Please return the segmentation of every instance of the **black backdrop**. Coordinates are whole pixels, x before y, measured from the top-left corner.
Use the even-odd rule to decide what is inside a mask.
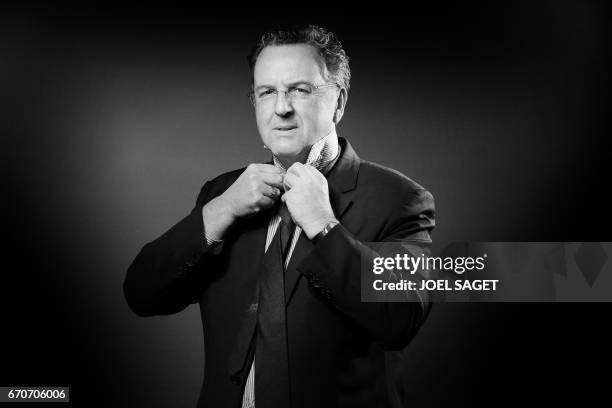
[[[398,169],[427,187],[436,196],[438,226],[433,239],[467,241],[609,241],[608,154],[603,145],[608,105],[608,10],[603,2],[572,2],[473,4],[362,8],[307,4],[303,10],[268,4],[238,11],[144,5],[140,8],[80,7],[13,7],[0,14],[2,174],[3,255],[2,260],[0,385],[70,385],[72,406],[189,407],[195,404],[203,374],[202,332],[196,305],[172,317],[138,318],[129,311],[120,290],[125,270],[142,245],[157,236],[190,211],[202,183],[224,171],[267,159],[258,138],[252,111],[246,96],[250,80],[245,56],[258,34],[276,22],[299,21],[324,25],[339,35],[350,57],[353,79],[347,109],[337,133],[348,138],[362,157]],[[409,366],[405,374],[414,406],[473,406],[510,403],[564,403],[570,398],[585,404],[605,395],[603,372],[610,366],[609,304],[522,304],[439,304],[407,352]]]

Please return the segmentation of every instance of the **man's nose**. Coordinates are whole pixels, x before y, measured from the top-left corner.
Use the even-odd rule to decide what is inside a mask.
[[[292,112],[293,112],[293,107],[290,98],[286,92],[278,92],[276,96],[275,113],[279,116],[286,116]]]

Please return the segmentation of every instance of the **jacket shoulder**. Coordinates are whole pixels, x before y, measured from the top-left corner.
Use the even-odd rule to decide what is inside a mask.
[[[378,234],[378,239],[383,240],[389,237],[401,237],[407,239],[431,242],[430,233],[435,226],[435,204],[433,195],[420,184],[398,171],[372,162],[362,161],[358,172],[358,183],[359,197],[365,208],[365,212],[379,214],[383,224]]]
[[[395,193],[401,192],[405,194],[421,194],[428,191],[424,187],[404,174],[394,169],[379,164],[365,160],[361,160],[358,179],[358,185],[364,186],[366,185],[379,187],[379,189]]]
[[[226,172],[206,182],[213,188],[226,188],[230,185],[245,171],[246,167]]]
[[[235,181],[246,168],[246,167],[224,173],[210,180],[204,182],[197,199],[196,207],[205,205],[209,201],[225,192]]]

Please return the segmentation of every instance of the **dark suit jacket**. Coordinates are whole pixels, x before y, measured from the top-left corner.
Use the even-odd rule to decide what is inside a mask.
[[[332,208],[340,223],[315,245],[302,233],[296,246],[286,273],[287,324],[292,408],[335,407],[367,408],[401,406],[394,388],[388,350],[400,350],[409,343],[428,313],[428,305],[417,302],[397,303],[361,303],[360,256],[376,256],[373,251],[361,243],[373,241],[401,241],[430,242],[430,232],[434,226],[434,202],[430,193],[400,173],[360,159],[346,140],[340,137],[341,156],[328,176]],[[243,169],[221,175],[203,186],[193,212],[159,238],[145,245],[129,268],[124,284],[124,292],[129,305],[136,314],[143,316],[171,314],[180,311],[190,304],[199,302],[204,329],[205,349],[204,381],[198,407],[240,407],[245,376],[233,381],[228,373],[228,359],[245,312],[249,309],[257,279],[257,271],[263,255],[269,218],[265,211],[253,217],[239,221],[227,233],[221,251],[212,251],[205,243],[201,209],[208,201],[224,192],[241,173]]]

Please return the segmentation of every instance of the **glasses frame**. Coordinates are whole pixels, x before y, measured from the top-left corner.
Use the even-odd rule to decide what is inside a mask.
[[[329,88],[333,86],[338,87],[338,83],[326,83],[319,85],[312,85],[308,83],[304,83],[312,87],[311,95],[314,95],[318,90]],[[294,87],[287,90],[281,90],[275,89],[277,98],[280,93],[284,93],[286,98],[293,103],[293,100],[289,93],[291,89],[296,88]],[[255,98],[255,93],[253,89],[248,92],[247,96],[253,105],[253,106],[257,107],[257,102]]]

